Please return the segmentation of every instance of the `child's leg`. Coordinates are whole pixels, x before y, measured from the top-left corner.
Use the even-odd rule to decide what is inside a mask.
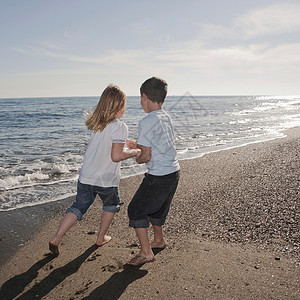
[[[150,246],[148,235],[148,229],[146,228],[135,228],[136,233],[138,237],[141,247],[141,253],[139,253],[145,257],[152,257],[154,256],[152,250]]]
[[[165,248],[167,244],[164,238],[162,226],[154,225],[152,225],[154,234],[154,239],[150,244],[151,248]]]
[[[154,240],[150,243],[150,247],[152,248],[156,248],[163,249],[167,246],[167,244],[164,238],[162,226],[154,225],[152,223],[152,226],[154,234]],[[139,247],[141,250],[141,245]]]
[[[99,195],[101,199],[103,204],[102,208],[103,210],[101,218],[100,226],[99,231],[97,238],[96,243],[97,246],[101,246],[105,244],[111,240],[111,237],[106,235],[106,233],[114,217],[115,213],[119,211],[120,207],[120,200],[118,194],[118,187],[107,187],[109,188],[101,187],[94,187],[94,191]]]
[[[132,265],[137,266],[141,264],[154,261],[154,255],[149,243],[148,232],[147,228],[135,228],[136,233],[138,237],[140,243],[141,249],[140,253],[138,254],[130,260],[125,263]]]
[[[106,233],[114,217],[115,213],[103,211],[100,224],[99,232],[96,243],[97,246],[101,246],[110,241],[111,239],[111,237],[106,235]]]
[[[60,244],[63,237],[66,233],[73,225],[77,220],[77,216],[74,214],[69,212],[64,216],[63,220],[62,220],[58,230],[54,237],[50,240],[49,244],[49,248],[51,252],[58,255],[59,253],[58,249],[58,245]]]

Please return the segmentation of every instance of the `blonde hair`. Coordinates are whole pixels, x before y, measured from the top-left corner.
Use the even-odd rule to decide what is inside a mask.
[[[126,96],[124,92],[117,86],[111,83],[103,92],[97,105],[93,113],[89,114],[85,112],[87,119],[85,123],[88,129],[95,132],[99,131],[102,132],[108,124],[116,118],[119,112],[125,108],[126,102]]]

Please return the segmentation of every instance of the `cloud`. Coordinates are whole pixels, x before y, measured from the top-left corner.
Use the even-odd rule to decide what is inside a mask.
[[[167,66],[188,66],[194,69],[199,67],[208,65],[208,60],[215,65],[215,62],[224,59],[228,62],[243,61],[248,61],[252,62],[257,61],[271,44],[267,39],[262,43],[261,41],[255,45],[253,38],[270,35],[278,35],[286,33],[300,31],[300,4],[295,2],[279,2],[272,5],[254,9],[248,11],[236,18],[226,25],[210,24],[200,24],[200,34],[192,40],[188,41],[178,41],[171,43],[168,39],[158,47],[117,49],[112,49],[104,51],[100,51],[92,55],[78,55],[64,50],[62,45],[57,45],[50,41],[46,41],[38,42],[38,46],[33,46],[25,48],[10,48],[14,51],[33,56],[43,56],[61,60],[61,61],[95,65],[118,66],[122,67],[135,65],[136,67],[154,64],[159,61]],[[150,34],[155,26],[152,22],[146,20],[145,24],[142,26],[138,23],[132,23],[131,28],[131,32],[141,32],[145,31]],[[291,44],[286,47],[292,49],[296,46]],[[251,39],[251,44],[246,44],[247,39]],[[241,45],[241,38],[245,43]],[[212,40],[218,41],[213,44]],[[297,60],[293,55],[292,59]]]
[[[240,16],[233,21],[233,28],[241,31],[249,38],[257,37],[267,35],[277,35],[294,32],[300,31],[300,4],[295,2],[281,2],[283,3],[278,3],[259,9],[252,10]]]
[[[99,52],[92,55],[80,55],[69,52],[49,41],[41,43],[37,46],[24,48],[12,48],[12,50],[28,55],[50,57],[60,62],[60,69],[42,67],[37,71],[48,72],[71,72],[89,74],[100,73],[126,76],[153,73],[160,73],[172,76],[193,76],[202,77],[209,76],[213,79],[222,76],[251,76],[266,76],[282,72],[289,73],[295,77],[299,76],[300,70],[300,40],[283,44],[283,42],[273,43],[265,37],[273,35],[280,35],[300,31],[300,4],[293,2],[282,2],[265,7],[250,10],[223,26],[216,24],[200,24],[200,35],[189,41],[180,41],[172,42],[168,40],[156,47],[140,48],[114,49]],[[131,30],[138,30],[139,26],[135,23]],[[152,27],[147,23],[150,35]],[[263,39],[254,40],[263,36]],[[245,43],[240,43],[243,38]],[[217,40],[217,44],[211,42]]]
[[[143,18],[142,21],[134,21],[129,24],[129,29],[131,33],[131,34],[143,36],[148,36],[154,34],[155,30],[157,26],[155,20],[148,18]]]
[[[48,49],[39,47],[32,47],[29,49],[19,49],[15,48],[12,50],[27,54],[45,56],[78,64],[69,64],[69,68],[80,70],[80,65],[83,69],[89,67],[98,69],[100,67],[110,72],[123,73],[134,72],[139,73],[145,70],[153,71],[158,70],[170,73],[175,72],[203,72],[211,74],[216,74],[220,72],[232,72],[236,73],[243,72],[251,73],[264,72],[270,69],[293,69],[295,70],[300,68],[300,43],[293,43],[281,45],[271,45],[267,43],[262,44],[236,45],[208,48],[202,41],[196,40],[167,44],[159,48],[110,50],[93,56],[77,55],[62,53],[52,47]],[[66,70],[67,66],[62,64],[61,68]]]
[[[50,41],[44,40],[46,41],[39,41],[38,44],[39,44],[43,47],[53,49],[55,50],[59,50],[63,47],[59,46],[57,45],[59,44],[56,44]]]
[[[251,76],[249,75],[258,76],[263,75],[271,78],[275,73],[279,75],[282,72],[290,72],[291,76],[298,76],[300,71],[300,43],[293,43],[282,45],[271,46],[267,44],[234,45],[229,47],[220,47],[211,49],[199,46],[194,43],[187,43],[185,48],[170,49],[160,54],[156,53],[155,59],[157,65],[166,65],[173,73],[190,74],[200,77],[211,76],[210,78],[224,76]]]
[[[199,38],[206,42],[214,40],[226,40],[230,41],[239,40],[246,40],[264,37],[280,35],[298,32],[300,31],[300,4],[295,2],[283,2],[260,8],[252,9],[234,19],[228,24],[221,25],[209,23],[205,24],[199,24]]]
[[[60,52],[60,48],[50,43],[39,43],[44,45],[46,47],[40,47],[32,46],[25,48],[20,48],[14,47],[10,49],[16,52],[33,56],[43,56],[73,62],[95,64],[117,64],[126,65],[134,63],[139,60],[145,59],[150,54],[151,50],[143,49],[127,49],[117,50],[113,49],[94,55],[78,55],[67,53]]]
[[[38,70],[16,74],[17,78],[22,78],[22,82],[28,82],[28,86],[34,89],[34,83],[29,84],[29,80],[38,81],[42,78],[47,82],[55,82],[62,89],[58,91],[62,95],[70,93],[85,94],[98,94],[95,89],[99,87],[99,82],[117,82],[121,85],[127,86],[127,91],[131,94],[136,94],[136,87],[140,82],[141,78],[145,78],[154,74],[158,74],[172,82],[173,89],[172,93],[179,94],[188,90],[193,93],[240,93],[254,93],[275,93],[277,89],[293,86],[300,73],[300,42],[281,45],[257,44],[224,46],[209,48],[199,40],[193,40],[185,42],[171,43],[159,48],[113,50],[93,56],[81,56],[52,51],[48,49],[38,49],[40,55],[47,55],[61,59],[61,64],[55,64],[56,68],[48,68],[42,67]],[[22,49],[17,50],[23,53],[31,51]],[[62,61],[72,62],[66,64]],[[61,87],[62,82],[66,84]],[[85,78],[84,83],[81,78]]]

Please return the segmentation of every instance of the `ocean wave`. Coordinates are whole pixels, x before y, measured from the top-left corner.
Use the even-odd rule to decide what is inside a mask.
[[[39,172],[32,174],[27,174],[20,176],[10,176],[4,179],[0,179],[0,191],[15,190],[15,189],[26,188],[36,186],[41,186],[52,185],[67,182],[72,182],[78,179],[78,173],[74,176],[68,178],[64,178],[57,180],[53,180],[49,181],[50,176]]]
[[[37,180],[44,180],[49,179],[49,175],[41,173],[42,172],[37,172],[33,174],[28,174],[16,176],[8,176],[8,177],[4,179],[0,179],[0,190],[5,190],[12,189],[24,186]]]
[[[88,140],[88,133],[85,127],[82,111],[94,107],[99,98],[85,98],[85,102],[80,98],[44,98],[42,99],[28,99],[0,100],[3,109],[1,113],[6,118],[0,121],[0,132],[1,136],[0,151],[0,207],[6,210],[39,204],[65,198],[69,195],[73,195],[76,191],[75,183],[81,166],[83,154]],[[300,96],[242,96],[198,97],[189,97],[185,101],[181,101],[181,97],[169,97],[164,107],[171,115],[175,130],[175,140],[179,160],[200,157],[207,153],[238,147],[248,144],[283,137],[281,130],[300,125]],[[144,115],[140,105],[140,97],[128,97],[126,114],[122,120],[129,126],[129,135],[133,138],[137,138],[137,130],[138,122]],[[146,172],[145,165],[137,165],[132,158],[122,163],[121,176],[123,178]],[[205,109],[205,113],[200,112],[198,108]],[[19,123],[17,117],[21,118],[23,123]],[[33,118],[37,119],[33,125]]]
[[[11,200],[1,204],[0,207],[0,212],[10,211],[26,207],[30,207],[47,203],[54,202],[58,201],[63,200],[76,195],[76,192],[71,192],[69,193],[65,193],[61,195],[54,197],[56,196],[46,199],[42,198],[35,198],[30,202],[19,202],[15,200]]]

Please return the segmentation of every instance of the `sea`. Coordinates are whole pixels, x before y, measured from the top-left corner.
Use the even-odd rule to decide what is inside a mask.
[[[76,194],[76,185],[84,153],[89,137],[89,133],[85,125],[84,111],[91,112],[99,102],[99,97],[57,97],[53,98],[32,98],[0,99],[0,211],[9,211],[65,199]],[[176,145],[179,160],[196,158],[208,153],[278,138],[283,138],[285,129],[300,126],[300,95],[286,96],[195,96],[188,93],[181,96],[168,96],[163,108],[171,115],[175,131]],[[121,119],[129,126],[129,138],[136,139],[138,123],[145,115],[140,105],[140,97],[128,97],[125,115]],[[134,158],[122,162],[121,177],[124,178],[145,172],[145,166],[136,164]]]

